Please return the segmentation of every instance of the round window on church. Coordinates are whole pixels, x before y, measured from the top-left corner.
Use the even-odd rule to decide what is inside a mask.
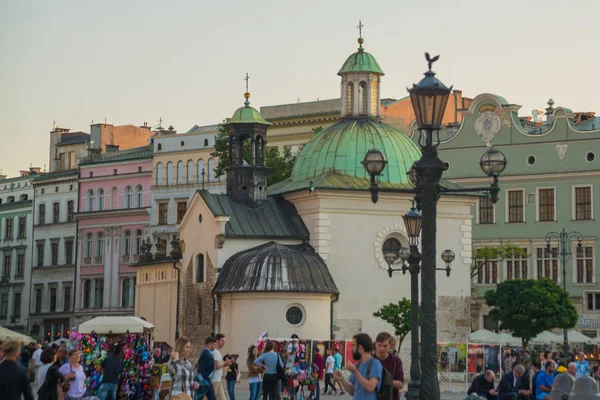
[[[401,250],[402,246],[399,240],[395,238],[389,238],[387,239],[386,239],[382,247],[382,252],[384,255],[388,253],[390,253],[399,254],[400,248]]]
[[[302,309],[298,306],[292,306],[287,309],[286,314],[286,319],[289,324],[294,325],[300,325],[303,321],[304,317],[304,313]]]

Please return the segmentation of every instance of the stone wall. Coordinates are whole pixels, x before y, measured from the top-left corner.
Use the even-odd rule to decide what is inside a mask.
[[[191,359],[197,359],[204,346],[205,339],[213,333],[213,305],[212,290],[216,282],[217,276],[217,271],[207,252],[205,255],[205,275],[207,279],[205,283],[196,283],[194,280],[194,265],[191,259],[186,269],[182,274],[182,285],[180,305],[180,336],[185,337],[191,342],[192,348]]]
[[[470,314],[470,297],[440,296],[438,298],[437,322],[438,332],[438,342],[451,342],[466,343],[469,337],[471,325]]]

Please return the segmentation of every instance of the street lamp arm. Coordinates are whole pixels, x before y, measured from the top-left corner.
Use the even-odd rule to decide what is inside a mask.
[[[575,240],[582,241],[583,239],[583,238],[582,234],[576,231],[573,231],[569,233],[567,237],[568,240],[577,239]]]
[[[560,233],[556,232],[551,232],[547,234],[545,238],[546,242],[548,242],[554,239],[555,240],[559,240],[560,242],[561,237]]]

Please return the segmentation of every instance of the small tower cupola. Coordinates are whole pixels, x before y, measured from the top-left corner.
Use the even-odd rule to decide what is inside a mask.
[[[347,58],[341,69],[339,70],[338,75],[342,77],[341,87],[342,109],[342,117],[380,117],[380,107],[379,107],[381,95],[380,88],[380,79],[384,74],[378,63],[372,55],[364,51],[363,45],[362,30],[363,24],[359,20],[359,37],[358,41],[359,45],[358,51]]]
[[[250,106],[248,87],[248,74],[246,74],[246,89],[244,106],[237,109],[232,116],[224,125],[228,135],[228,150],[229,154],[227,172],[227,194],[235,201],[250,207],[257,207],[267,200],[267,183],[268,169],[266,165],[266,149],[267,129],[271,124],[263,118],[259,111]],[[244,158],[244,147],[249,150],[249,163]]]

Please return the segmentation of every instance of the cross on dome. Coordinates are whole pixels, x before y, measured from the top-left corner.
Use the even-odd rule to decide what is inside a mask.
[[[362,44],[364,43],[364,39],[362,37],[362,27],[363,29],[364,25],[361,20],[359,20],[359,24],[357,27],[359,31],[359,37],[358,42],[360,47],[358,48],[361,49],[362,49]]]
[[[246,75],[244,79],[246,83],[246,91],[244,95],[245,99],[246,99],[244,103],[247,107],[250,103],[249,100],[250,96],[249,89],[249,80],[250,78],[247,72]]]

